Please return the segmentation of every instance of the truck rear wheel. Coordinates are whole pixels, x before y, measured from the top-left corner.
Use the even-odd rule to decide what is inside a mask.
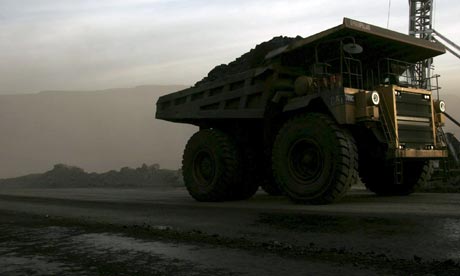
[[[297,202],[306,202],[316,204],[326,204],[337,200],[343,196],[356,179],[357,159],[357,149],[353,138],[346,130],[342,129],[327,115],[316,113],[311,113],[305,115],[297,116],[284,124],[275,140],[272,157],[274,175],[277,182],[285,193],[293,200]]]
[[[416,186],[419,183],[428,181],[431,175],[430,170],[429,163],[417,160],[419,161],[402,161],[402,173],[400,177],[400,183],[396,183],[395,174],[395,164],[393,163],[377,166],[378,170],[369,170],[363,173],[363,181],[368,190],[382,196],[392,196],[396,195],[403,196],[413,193]]]
[[[230,136],[216,129],[206,129],[198,131],[189,140],[184,151],[182,166],[184,180],[186,188],[192,197],[198,201],[222,201],[227,199],[231,196],[232,188],[239,184],[241,176],[240,177],[239,159],[237,148]]]

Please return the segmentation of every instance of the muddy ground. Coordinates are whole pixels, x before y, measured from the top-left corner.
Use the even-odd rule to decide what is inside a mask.
[[[183,189],[160,190],[132,189],[14,189],[0,190],[0,275],[7,275],[339,275],[460,275],[460,245],[460,196],[451,194],[417,194],[404,198],[380,198],[361,190],[353,190],[341,203],[324,206],[295,205],[282,197],[272,197],[259,193],[249,201],[217,203],[199,203],[191,200]]]
[[[71,221],[55,218],[46,218],[14,213],[0,213],[1,220],[7,222],[0,225],[0,265],[3,275],[280,275],[286,273],[293,275],[304,275],[312,273],[316,275],[327,275],[350,272],[365,275],[373,274],[365,265],[357,263],[351,265],[339,260],[333,254],[319,253],[330,260],[325,261],[307,251],[289,252],[275,245],[252,243],[248,241],[227,239],[198,232],[183,233],[165,229],[151,228],[147,226],[116,227],[102,224],[90,224],[80,221]]]

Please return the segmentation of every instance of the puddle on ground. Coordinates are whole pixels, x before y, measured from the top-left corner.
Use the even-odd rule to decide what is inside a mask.
[[[300,260],[289,260],[272,254],[264,253],[246,252],[241,250],[215,247],[187,245],[176,243],[171,243],[155,241],[147,241],[124,236],[120,234],[104,233],[89,233],[74,237],[72,242],[79,245],[75,250],[96,251],[100,254],[113,254],[118,256],[139,254],[144,255],[155,255],[159,256],[163,259],[168,259],[178,263],[190,263],[202,271],[220,271],[219,275],[253,275],[280,275],[280,271],[285,271],[291,276],[298,275],[305,275],[313,268],[321,267],[333,274],[344,267],[337,268],[330,265],[323,266],[312,262],[306,263]],[[362,273],[357,271],[358,274],[367,275]],[[280,270],[280,266],[284,268]]]
[[[147,241],[125,236],[120,234],[106,233],[90,233],[77,236],[72,239],[72,243],[78,245],[77,250],[96,252],[100,254],[108,254],[112,253],[122,257],[121,251],[128,255],[139,254],[155,255],[164,259],[179,260],[183,262],[189,262],[199,266],[214,269],[225,267],[236,268],[234,263],[244,264],[243,267],[249,266],[248,259],[244,255],[248,254],[238,250],[231,250],[227,249],[223,250],[219,248],[179,244],[179,243],[155,241]],[[238,268],[237,270],[232,272],[238,272]],[[254,258],[254,255],[249,258]]]
[[[449,255],[448,253],[449,258],[460,260],[460,219],[444,219],[442,224],[440,225],[439,229],[439,233],[441,237],[441,238],[445,238],[449,240],[451,242],[451,246],[453,247],[450,251]]]
[[[181,245],[180,249],[178,245],[168,243],[144,241],[122,235],[107,233],[90,233],[88,234],[84,234],[77,236],[72,239],[74,243],[78,244],[84,248],[94,248],[94,250],[103,252],[112,251],[125,251],[140,252],[160,255],[173,256],[183,258],[192,257],[186,251],[194,248],[182,245]]]
[[[456,241],[460,241],[460,220],[458,219],[445,219],[442,227],[442,231],[444,235],[451,239]]]
[[[9,254],[7,255],[3,255],[0,259],[0,263],[1,271],[2,275],[24,275],[24,270],[27,271],[27,275],[54,275],[58,272],[66,271],[66,264],[58,262],[52,261],[43,257],[17,256],[13,254]]]

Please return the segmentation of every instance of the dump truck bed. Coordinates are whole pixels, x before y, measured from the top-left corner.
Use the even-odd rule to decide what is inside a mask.
[[[269,68],[259,68],[226,77],[222,79],[196,87],[193,87],[160,97],[157,103],[157,107],[156,118],[176,122],[193,123],[197,120],[212,118],[215,119],[262,118],[266,99],[264,98],[265,84],[262,82],[257,82],[253,80]]]

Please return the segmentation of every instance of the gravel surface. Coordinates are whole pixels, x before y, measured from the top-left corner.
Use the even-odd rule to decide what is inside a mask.
[[[458,242],[460,235],[460,194],[418,194],[408,197],[379,198],[360,190],[354,190],[339,204],[320,206],[295,205],[282,197],[270,197],[260,193],[249,201],[202,204],[191,200],[182,188],[166,191],[138,189],[57,189],[25,190],[0,190],[0,275],[290,275],[460,275],[460,250]]]

